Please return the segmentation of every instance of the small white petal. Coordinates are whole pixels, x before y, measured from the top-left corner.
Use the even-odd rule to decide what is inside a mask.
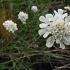
[[[47,20],[52,21],[53,19],[53,15],[51,14],[46,14],[46,18]]]
[[[54,14],[57,15],[58,15],[58,13],[55,9],[54,11]]]
[[[63,14],[64,11],[62,9],[58,9],[58,13],[61,14]]]
[[[65,36],[64,39],[65,39],[64,44],[66,45],[70,45],[70,36],[68,35],[69,36]]]
[[[46,31],[46,29],[40,29],[38,32],[40,36],[44,34]]]
[[[45,38],[51,33],[47,31],[43,36]]]
[[[60,39],[58,37],[56,40],[57,45],[58,44],[60,43]]]
[[[54,18],[53,19],[54,21],[58,19],[59,15],[57,11],[55,9],[54,11]]]
[[[62,41],[64,41],[62,42],[66,45],[69,45],[68,37],[64,36]]]
[[[42,23],[38,26],[41,28],[46,28],[47,24],[43,23]]]
[[[66,13],[62,15],[63,17],[63,19],[68,16],[68,13]]]
[[[52,47],[55,41],[54,37],[52,36],[48,38],[46,42],[46,46],[50,48],[51,47]]]
[[[60,43],[60,48],[65,49],[65,45],[61,42]]]
[[[70,11],[70,6],[66,6],[66,7],[63,8]]]
[[[46,18],[44,16],[40,16],[39,19],[41,22],[46,22]]]
[[[70,22],[70,14],[69,16],[65,18],[65,22],[67,23]]]

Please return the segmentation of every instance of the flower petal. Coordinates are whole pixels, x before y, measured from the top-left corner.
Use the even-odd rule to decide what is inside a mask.
[[[70,11],[70,6],[66,6],[66,7],[63,8]]]
[[[54,14],[55,14],[53,19],[54,21],[58,19],[59,15],[57,11],[55,10],[54,9]]]
[[[57,15],[58,15],[58,13],[55,9],[54,11],[54,14]]]
[[[54,37],[52,36],[48,38],[46,42],[46,46],[50,48],[51,47],[52,47],[55,41]]]
[[[60,43],[60,39],[58,37],[56,40],[57,45],[58,44]]]
[[[53,15],[51,14],[46,14],[46,19],[49,19],[47,20],[52,21],[53,19]]]
[[[68,36],[67,37],[70,45],[70,35]]]
[[[43,23],[42,23],[38,26],[41,28],[46,28],[47,24]]]
[[[46,22],[46,18],[44,16],[40,16],[39,19],[41,22]]]
[[[65,22],[67,23],[70,22],[70,14],[69,16],[65,18]]]
[[[46,29],[40,29],[38,32],[40,36],[44,34],[46,31]]]
[[[61,42],[60,43],[60,48],[65,49],[65,45]]]
[[[45,38],[51,33],[47,31],[43,36]]]
[[[58,9],[58,14],[63,14],[64,11],[62,9]]]
[[[64,36],[63,38],[63,42],[65,45],[69,45],[68,37]]]
[[[63,19],[69,15],[66,13],[62,15]]]

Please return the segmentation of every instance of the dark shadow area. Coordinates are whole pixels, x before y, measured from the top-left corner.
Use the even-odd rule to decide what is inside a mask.
[[[41,63],[37,63],[33,65],[33,69],[31,70],[53,70],[53,69],[50,63],[47,63],[43,62]]]

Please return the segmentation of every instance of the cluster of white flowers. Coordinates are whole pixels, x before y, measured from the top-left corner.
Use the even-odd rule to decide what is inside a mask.
[[[8,20],[4,22],[3,25],[6,29],[7,30],[10,32],[14,33],[17,29],[18,30],[16,22],[15,24],[12,20]]]
[[[18,16],[18,20],[19,18],[23,24],[26,24],[26,20],[28,19],[28,14],[23,12],[19,12]]]
[[[23,24],[26,24],[26,20],[28,19],[28,14],[21,11],[20,11],[18,15],[18,19],[20,19]],[[37,12],[38,10],[37,6],[32,6],[31,9],[33,12]]]
[[[14,33],[17,29],[18,30],[16,22],[15,24],[12,20],[8,20],[4,22],[3,25],[6,29],[7,30],[10,32]],[[26,24],[26,20],[28,19],[28,14],[21,11],[20,11],[18,15],[18,19],[20,19],[23,24]],[[32,6],[31,9],[33,12],[37,12],[38,10],[37,6]]]
[[[40,16],[39,21],[40,19],[41,23],[39,26],[41,29],[39,31],[39,35],[43,35],[44,38],[48,38],[46,40],[46,46],[50,48],[51,47],[55,44],[54,43],[60,44],[60,48],[64,49],[65,47],[65,45],[70,45],[70,16],[68,16],[68,13],[64,13],[64,10],[60,9],[57,10],[59,11],[54,10],[54,14],[47,14],[44,16]]]
[[[31,9],[33,12],[37,12],[38,10],[37,6],[32,6]]]

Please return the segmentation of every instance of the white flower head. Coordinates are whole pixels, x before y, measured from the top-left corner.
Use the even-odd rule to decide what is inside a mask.
[[[23,24],[26,24],[26,20],[28,19],[28,14],[23,12],[19,12],[18,17],[18,19],[20,19],[22,23],[23,21]]]
[[[40,16],[39,21],[40,19],[41,23],[39,26],[41,29],[37,32],[39,32],[39,35],[43,35],[44,38],[47,38],[46,43],[46,45],[47,47],[51,47],[55,44],[54,43],[60,44],[60,48],[64,49],[65,47],[65,45],[70,45],[70,16],[68,16],[68,14],[63,12],[63,10],[62,9],[58,9],[58,12],[54,10],[54,14],[47,14],[44,16]]]
[[[8,20],[4,22],[3,25],[6,29],[7,30],[10,32],[14,33],[17,29],[18,30],[16,22],[15,24],[12,20]]]
[[[32,6],[31,9],[33,12],[37,12],[38,10],[37,6]]]

